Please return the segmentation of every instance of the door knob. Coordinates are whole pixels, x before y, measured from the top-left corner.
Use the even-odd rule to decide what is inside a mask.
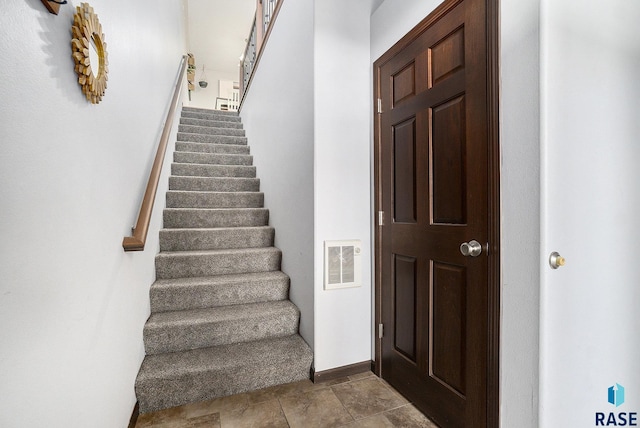
[[[466,256],[476,257],[480,255],[482,251],[482,247],[480,243],[475,240],[471,240],[471,241],[460,244],[460,250],[463,255]]]

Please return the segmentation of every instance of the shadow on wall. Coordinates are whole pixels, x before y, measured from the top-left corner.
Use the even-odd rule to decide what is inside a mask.
[[[56,83],[55,87],[71,102],[80,105],[86,104],[86,99],[79,88],[75,91],[68,91],[73,84],[77,85],[77,76],[74,70],[75,65],[72,57],[71,40],[72,36],[71,29],[76,8],[71,2],[61,6],[58,15],[51,14],[43,4],[41,0],[25,0],[25,3],[39,15],[38,20],[40,24],[38,34],[42,42],[42,50],[47,56],[42,72],[47,74]]]

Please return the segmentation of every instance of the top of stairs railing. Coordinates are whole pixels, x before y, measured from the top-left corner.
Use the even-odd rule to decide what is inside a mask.
[[[152,212],[165,155],[172,127],[173,118],[175,115],[182,88],[182,83],[186,73],[187,57],[185,54],[180,62],[178,75],[170,107],[164,125],[153,164],[151,170],[143,199],[140,208],[136,224],[133,230],[132,236],[126,236],[123,240],[123,244],[124,251],[140,251],[144,250]]]
[[[240,70],[240,83],[241,105],[248,88],[251,82],[253,75],[272,29],[281,6],[284,0],[257,0],[257,6],[255,18],[250,33],[246,47],[241,59]]]

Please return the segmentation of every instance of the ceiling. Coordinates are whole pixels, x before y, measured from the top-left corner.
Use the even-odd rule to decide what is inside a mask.
[[[189,50],[196,55],[197,70],[202,70],[203,65],[209,70],[215,70],[227,73],[238,73],[239,59],[245,48],[247,39],[253,22],[256,6],[256,0],[186,0],[188,15]],[[368,7],[372,14],[384,0],[367,0],[362,2],[364,7]]]

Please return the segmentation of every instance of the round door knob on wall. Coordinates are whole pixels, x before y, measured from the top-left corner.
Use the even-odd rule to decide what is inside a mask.
[[[476,257],[481,254],[482,250],[481,244],[475,240],[471,240],[471,241],[460,244],[460,249],[461,253],[465,256]]]
[[[552,252],[550,255],[549,259],[549,263],[552,269],[557,269],[560,267],[565,265],[565,258],[561,256],[558,252]]]

